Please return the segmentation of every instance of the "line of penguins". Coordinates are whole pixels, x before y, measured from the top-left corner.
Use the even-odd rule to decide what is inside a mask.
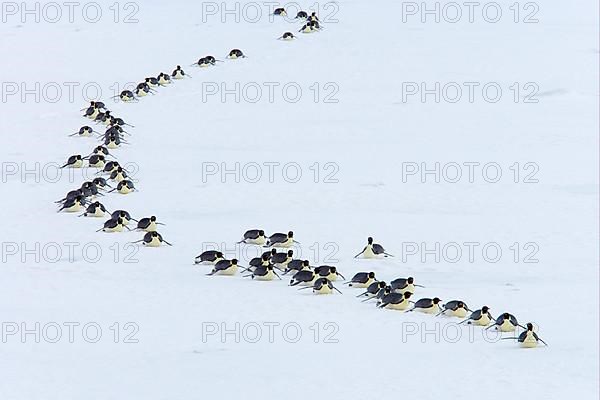
[[[95,147],[89,155],[83,156],[79,154],[70,156],[60,168],[70,168],[79,169],[84,168],[97,169],[96,177],[90,181],[86,181],[77,189],[69,191],[62,199],[56,201],[59,206],[58,212],[77,213],[83,211],[78,217],[104,218],[107,214],[111,216],[97,232],[119,232],[135,230],[146,232],[142,239],[130,243],[139,243],[151,247],[157,247],[164,243],[170,245],[157,230],[158,225],[163,225],[153,216],[136,219],[132,218],[129,212],[122,210],[110,211],[97,199],[113,192],[124,195],[136,191],[133,179],[128,176],[128,172],[110,151],[120,148],[122,144],[129,144],[124,135],[131,135],[125,128],[134,126],[127,123],[121,118],[114,116],[102,101],[91,101],[89,106],[79,111],[85,111],[83,116],[94,122],[99,126],[104,126],[106,130],[103,134],[86,125],[68,136],[90,137],[95,136],[103,143]],[[131,221],[137,222],[136,227],[132,229],[128,226]]]
[[[134,184],[135,180],[128,176],[129,172],[109,151],[131,143],[125,138],[132,135],[125,128],[134,126],[125,122],[122,118],[113,115],[102,101],[91,101],[88,107],[80,110],[85,112],[83,116],[105,128],[104,134],[86,125],[68,136],[87,137],[95,136],[103,143],[94,148],[86,157],[79,154],[71,155],[61,168],[95,168],[99,170],[96,175],[103,175],[83,183],[80,188],[69,191],[64,197],[56,202],[59,206],[58,211],[73,213],[86,209],[78,216],[103,218],[107,213],[111,216],[98,231],[109,232],[119,232],[132,229],[128,226],[131,221],[137,222],[135,229],[146,232],[143,238],[131,243],[139,243],[151,247],[157,247],[164,243],[170,245],[157,230],[158,225],[165,225],[157,221],[155,216],[134,219],[127,210],[110,211],[96,198],[104,196],[104,192],[114,192],[125,195],[137,190]],[[156,94],[158,88],[171,85],[173,81],[191,77],[178,65],[171,73],[160,72],[157,76],[147,77],[132,90],[126,89],[111,98],[126,102],[137,102],[143,97]],[[300,10],[294,19],[306,21],[300,32],[311,33],[321,29],[316,12],[309,13]],[[190,65],[202,68],[213,66],[222,61],[209,54]],[[247,58],[240,49],[233,48],[225,58],[232,59]],[[272,15],[286,17],[287,13],[284,8],[276,8]],[[277,39],[291,40],[296,37],[290,32],[286,32]],[[111,186],[108,181],[112,181],[116,186]]]
[[[294,238],[294,232],[275,233],[267,237],[263,229],[252,229],[245,232],[238,244],[243,244],[261,246],[266,249],[261,256],[251,259],[248,266],[240,266],[237,259],[226,259],[220,250],[207,250],[195,257],[195,265],[203,264],[212,266],[212,270],[206,275],[211,276],[217,275],[232,276],[237,274],[239,268],[243,277],[262,281],[283,280],[280,274],[285,275],[292,274],[288,285],[292,287],[300,286],[299,290],[311,289],[315,295],[342,293],[333,283],[342,278],[346,286],[350,288],[365,289],[355,297],[362,299],[363,303],[374,302],[377,308],[395,310],[408,313],[417,312],[439,316],[453,317],[461,319],[460,324],[470,324],[488,329],[494,329],[501,333],[508,332],[516,332],[518,328],[524,329],[518,336],[501,338],[516,340],[522,347],[529,348],[536,347],[540,343],[547,345],[537,334],[532,323],[521,325],[513,314],[505,311],[496,318],[492,316],[490,307],[484,306],[476,310],[471,310],[463,300],[452,300],[445,303],[438,297],[429,298],[425,297],[416,301],[412,300],[417,288],[425,288],[415,282],[414,277],[404,277],[395,279],[388,282],[378,279],[373,271],[357,273],[348,281],[335,266],[327,265],[311,266],[309,260],[295,259],[292,246],[299,243]],[[369,237],[365,246],[354,258],[377,259],[392,257],[382,246]]]

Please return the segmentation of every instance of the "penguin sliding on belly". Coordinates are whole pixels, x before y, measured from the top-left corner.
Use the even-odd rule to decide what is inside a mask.
[[[233,275],[237,272],[238,264],[238,259],[233,259],[231,260],[222,260],[217,262],[214,267],[212,271],[208,274],[206,274],[210,276],[215,275],[225,275],[229,276]]]
[[[429,314],[436,314],[442,310],[439,304],[442,300],[437,297],[432,298],[434,299],[428,298],[423,298],[414,303],[413,309],[408,310],[408,312],[417,311]]]
[[[65,201],[57,212],[60,212],[64,210],[66,212],[76,212],[80,211],[83,204],[85,204],[85,200],[83,196],[82,195],[78,195],[71,199],[66,199]]]
[[[118,218],[114,219],[112,218],[110,219],[104,223],[103,228],[100,229],[95,232],[100,232],[100,231],[109,233],[116,232],[122,232],[124,227],[128,230],[130,229],[125,226],[122,218]]]
[[[90,217],[103,217],[107,211],[103,204],[98,201],[96,201],[90,204],[89,204],[84,213],[79,216]]]
[[[539,341],[540,342],[547,346],[549,345],[544,341],[534,332],[534,328],[532,323],[526,323],[526,330],[519,335],[518,337],[502,338],[503,340],[510,339],[516,339],[521,347],[526,348],[532,348],[537,347]]]
[[[366,288],[372,283],[376,280],[374,272],[360,272],[356,274],[352,278],[349,282],[345,283],[351,287],[360,288]]]
[[[390,282],[390,286],[391,286],[393,291],[401,293],[409,292],[414,293],[415,291],[415,287],[419,287],[424,288],[424,286],[415,284],[412,276],[407,278],[399,278],[394,280]]]
[[[294,36],[292,32],[285,32],[281,37],[277,38],[278,40],[291,41],[295,39],[297,37],[295,36]]]
[[[267,241],[265,247],[282,247],[286,248],[291,247],[294,243],[298,243],[293,238],[294,234],[293,231],[288,231],[287,235],[283,233],[276,233],[270,236]]]
[[[322,265],[322,266],[317,267],[314,269],[315,275],[316,273],[319,277],[323,277],[326,278],[331,281],[335,281],[340,277],[345,280],[346,278],[340,273],[339,272],[335,266]]]
[[[192,77],[186,74],[182,69],[180,65],[177,65],[176,69],[173,71],[171,75],[173,79],[182,79],[186,77]]]
[[[132,192],[137,190],[134,186],[132,181],[125,179],[123,180],[122,180],[118,183],[117,187],[109,191],[110,192],[116,191],[121,194],[128,194]]]
[[[334,286],[332,282],[326,278],[320,278],[315,280],[312,286],[300,288],[297,290],[312,289],[313,294],[331,294],[334,290],[341,294],[343,293]]]
[[[373,242],[373,238],[369,236],[367,244],[361,252],[357,254],[354,258],[357,258],[363,254],[363,258],[378,258],[379,256],[388,257],[394,257],[390,254],[386,253],[384,247],[379,244]]]
[[[527,329],[519,324],[515,316],[509,313],[505,312],[499,316],[496,320],[494,324],[486,328],[486,330],[491,328],[495,328],[501,332],[511,332],[515,331],[517,327],[522,327],[520,328]]]
[[[357,297],[370,297],[368,298],[374,297],[378,294],[381,289],[384,289],[387,285],[385,281],[376,281],[372,283],[366,288],[366,291],[356,296]]]
[[[407,309],[412,302],[410,301],[411,293],[407,292],[403,294],[401,293],[392,292],[382,298],[381,303],[377,306],[380,308],[387,308],[396,310],[400,310],[402,311]]]
[[[127,226],[128,225],[130,221],[138,222],[137,220],[131,217],[130,213],[124,210],[117,210],[113,212],[112,211],[111,218],[114,219],[121,218],[123,221],[123,225]]]
[[[82,156],[78,154],[79,155],[73,155],[68,158],[65,164],[60,167],[61,168],[66,168],[64,167],[71,168],[81,168],[83,165],[83,158]]]
[[[197,264],[206,263],[215,264],[215,263],[224,259],[223,253],[221,251],[213,250],[207,250],[202,253],[196,257],[194,263]]]
[[[473,324],[481,326],[487,326],[494,320],[492,316],[489,312],[489,306],[483,306],[482,308],[473,312],[467,319],[460,322],[460,324],[465,323],[469,324]]]
[[[266,241],[265,233],[264,230],[253,229],[245,232],[242,240],[236,243],[240,244],[240,243],[260,245],[264,245]]]
[[[457,300],[452,300],[443,305],[443,310],[435,316],[444,315],[448,315],[457,317],[461,318],[465,318],[468,312],[472,311],[468,307],[463,301]]]
[[[162,235],[156,231],[151,231],[146,233],[142,239],[137,241],[131,242],[133,244],[141,242],[143,246],[150,247],[159,247],[163,243],[167,244],[168,246],[172,246],[172,244],[163,239]]]
[[[158,225],[162,225],[164,226],[165,224],[158,222],[156,216],[153,216],[149,217],[142,218],[138,221],[137,225],[136,230],[140,230],[148,232],[156,231]]]
[[[82,126],[78,131],[72,134],[71,134],[67,136],[73,137],[71,136],[87,137],[91,136],[91,134],[95,132],[91,127],[87,126]]]
[[[257,267],[253,270],[251,274],[243,276],[246,277],[252,277],[252,279],[267,281],[273,280],[276,276],[279,280],[283,279],[274,271],[274,265],[270,264],[266,265],[261,265]]]

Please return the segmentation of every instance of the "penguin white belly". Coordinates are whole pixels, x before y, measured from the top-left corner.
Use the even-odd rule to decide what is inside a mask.
[[[126,218],[122,217],[123,224],[121,225],[126,226],[129,224],[130,220]]]
[[[504,320],[504,322],[498,326],[498,329],[502,332],[511,332],[515,331],[516,327],[508,320]]]
[[[99,113],[98,109],[94,109],[94,112],[87,117],[91,119],[92,119],[92,120],[96,118],[99,114]]]
[[[155,222],[153,221],[151,221],[149,225],[144,229],[143,230],[147,232],[155,231],[157,230],[157,226]]]
[[[286,241],[278,243],[274,243],[273,246],[274,247],[287,248],[291,247],[293,243],[293,239],[288,238]]]
[[[88,214],[88,216],[97,217],[103,217],[105,215],[104,211],[102,211],[98,206],[95,210],[95,212],[93,213]]]
[[[254,279],[262,281],[270,281],[274,279],[275,275],[274,275],[273,271],[267,271],[267,273],[263,276],[254,276]]]
[[[430,307],[424,308],[416,308],[415,310],[423,313],[430,314],[436,314],[439,312],[439,308],[435,305]]]
[[[374,282],[374,280],[373,278],[369,278],[365,283],[352,283],[352,287],[357,288],[367,288],[370,284]]]
[[[115,182],[119,182],[125,179],[126,178],[122,175],[124,174],[119,173],[117,174],[116,175],[114,179]]]
[[[143,90],[139,90],[135,92],[138,97],[143,97],[147,95],[147,93]]]
[[[264,236],[253,239],[247,239],[246,238],[245,243],[250,244],[259,245],[263,245],[266,243],[266,239]]]
[[[291,41],[295,38],[293,37],[286,37],[284,38],[283,39],[283,40],[287,41]]]
[[[528,348],[536,347],[538,343],[537,342],[537,341],[531,332],[528,332],[526,337],[524,341],[522,342],[521,343],[521,347]]]
[[[80,210],[81,210],[81,204],[78,202],[77,202],[71,206],[64,209],[67,212],[76,212]]]
[[[111,149],[115,149],[119,147],[114,141],[110,141],[107,145],[107,148]]]
[[[467,315],[467,310],[463,308],[458,308],[458,309],[454,311],[450,310],[447,312],[449,315],[461,318],[465,318]]]
[[[159,83],[165,85],[163,84],[168,84],[169,82],[169,81],[161,77],[159,80]]]
[[[474,324],[477,325],[482,326],[486,326],[490,324],[491,320],[486,313],[479,319],[474,321]]]
[[[150,247],[159,247],[161,244],[161,242],[158,237],[152,237],[151,241],[149,242],[143,242],[145,246]]]
[[[319,290],[315,289],[313,289],[313,293],[318,294],[330,294],[334,291],[327,285],[323,285]]]
[[[311,33],[314,31],[309,27],[304,28],[301,32],[304,33]]]
[[[237,55],[233,54],[228,57],[231,59],[237,59],[238,58]]]
[[[105,232],[110,232],[108,233],[115,232],[122,232],[123,230],[123,225],[119,224],[118,224],[113,228],[103,228],[104,233]]]
[[[103,168],[105,164],[105,162],[103,161],[98,161],[97,163],[91,164],[90,162],[89,166],[95,168]]]
[[[315,283],[313,282],[317,279],[316,275],[311,281],[303,282],[300,283],[301,286],[311,286]]]
[[[178,70],[178,72],[174,74],[173,78],[176,79],[183,79],[184,77],[184,75],[179,72]]]
[[[373,252],[372,248],[369,244],[363,253],[363,257],[370,259],[375,258],[378,256]]]
[[[389,304],[384,307],[387,308],[397,310],[405,310],[408,308],[409,302],[405,300],[402,301],[402,302],[395,304]]]
[[[119,190],[118,191],[119,193],[124,194],[128,194],[132,192],[132,190],[128,187],[125,185]]]
[[[110,118],[106,118],[103,122],[104,125],[107,126],[110,124]]]
[[[70,168],[81,168],[83,165],[83,160],[78,160],[73,163],[74,164],[69,165]]]
[[[232,263],[232,265],[224,270],[218,271],[215,273],[219,275],[224,275],[229,276],[234,275],[237,271],[237,265],[233,265]]]
[[[334,273],[329,273],[326,278],[330,281],[337,281],[338,277],[338,275]]]

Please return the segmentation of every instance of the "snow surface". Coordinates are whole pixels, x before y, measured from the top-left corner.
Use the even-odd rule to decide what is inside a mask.
[[[297,31],[300,23],[264,16],[255,23],[212,16],[202,22],[202,2],[149,0],[139,3],[138,24],[113,23],[108,16],[112,2],[100,2],[107,18],[94,25],[76,17],[75,23],[22,22],[12,16],[0,26],[3,82],[99,83],[107,101],[114,83],[136,82],[180,64],[193,76],[132,104],[106,102],[112,111],[134,125],[129,145],[113,151],[119,160],[140,168],[134,175],[139,192],[124,196],[111,193],[101,200],[109,209],[124,208],[137,217],[154,215],[167,224],[159,230],[174,247],[142,248],[132,257],[140,262],[127,262],[125,243],[142,238],[140,233],[96,234],[104,220],[56,213],[53,202],[85,181],[80,174],[53,182],[35,175],[22,176],[24,168],[63,162],[71,154],[88,154],[96,140],[66,136],[88,123],[77,110],[86,104],[80,89],[54,103],[13,96],[3,100],[0,127],[4,140],[0,153],[3,164],[1,230],[3,265],[0,286],[0,317],[4,336],[0,346],[0,399],[182,399],[227,398],[268,399],[408,397],[423,399],[528,397],[538,399],[598,399],[598,2],[539,2],[538,24],[512,23],[508,1],[500,1],[506,17],[500,22],[421,23],[417,16],[402,23],[402,1],[337,1],[337,22],[323,23],[324,31],[289,42],[274,40],[285,31]],[[230,256],[248,260],[234,244],[249,228],[263,228],[268,234],[293,229],[305,258],[315,259],[311,246],[319,249],[317,264],[332,261],[346,277],[371,269],[382,279],[411,276],[425,286],[414,297],[460,298],[474,309],[488,304],[494,316],[508,310],[523,323],[532,321],[549,346],[523,350],[510,340],[489,342],[478,328],[460,327],[461,337],[453,344],[455,319],[378,309],[353,297],[360,292],[335,282],[344,295],[317,296],[285,286],[287,281],[257,282],[240,277],[206,277],[210,267],[193,265],[193,258],[210,243],[227,244]],[[505,93],[500,102],[402,102],[402,82],[499,82]],[[402,162],[465,162],[500,163],[505,177],[501,182],[421,183],[417,177],[402,183]],[[504,252],[498,263],[486,262],[478,252],[475,261],[443,262],[411,256],[402,261],[402,243],[497,242]],[[284,101],[279,90],[273,102],[220,101],[217,95],[202,101],[203,83],[298,83],[304,92],[297,104]],[[304,173],[298,183],[287,183],[278,171],[274,181],[236,182],[232,176],[202,178],[202,163],[224,163],[231,169],[235,163],[296,162]],[[231,48],[241,48],[249,57],[202,70],[187,66],[206,53],[223,59]],[[508,87],[515,82],[536,82],[540,87],[537,104],[513,103]],[[354,260],[370,234],[396,257],[383,260]],[[537,163],[539,184],[512,183],[509,165]],[[22,249],[58,243],[63,252],[59,262],[37,261]],[[512,243],[537,243],[539,263],[513,262]],[[338,85],[337,103],[313,102],[313,83]],[[203,338],[203,329],[224,324],[232,330],[238,322],[246,337],[211,335]],[[7,335],[13,323],[33,330],[36,322],[48,329],[37,344],[34,335]],[[94,264],[85,260],[80,247],[91,242],[102,247],[102,259]],[[88,322],[103,328],[99,342],[87,343],[80,330]],[[325,162],[338,165],[337,183],[323,183]],[[61,340],[50,344],[52,322],[63,327]],[[301,340],[293,344],[294,328],[283,334],[283,324],[302,328]],[[319,161],[322,175],[315,184],[310,166]],[[78,323],[72,344],[64,324]],[[65,243],[79,243],[70,261]],[[271,344],[265,323],[277,323]],[[123,343],[135,325],[137,343]],[[262,326],[262,338],[251,344],[256,326]],[[119,323],[119,339],[114,340],[112,324]],[[317,4],[321,17],[333,11]],[[112,247],[116,242],[120,251],[115,262]],[[17,175],[6,174],[17,163]]]

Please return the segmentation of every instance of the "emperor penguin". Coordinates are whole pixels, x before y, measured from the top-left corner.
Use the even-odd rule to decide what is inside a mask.
[[[308,287],[299,288],[298,290],[311,289],[314,294],[331,294],[334,290],[341,294],[343,293],[334,286],[332,282],[326,278],[322,277],[315,280],[312,286]]]
[[[402,293],[391,292],[383,297],[380,304],[377,306],[380,308],[387,308],[396,310],[400,310],[402,311],[407,309],[411,303],[410,298],[412,294],[410,292]]]
[[[423,298],[419,300],[414,304],[413,308],[407,311],[418,311],[429,314],[436,314],[441,311],[441,307],[439,304],[441,301],[441,299],[437,297],[432,298]]]
[[[381,289],[384,289],[387,285],[385,281],[375,281],[369,285],[366,289],[366,291],[356,296],[357,297],[373,297],[377,295]]]
[[[314,269],[315,273],[316,274],[320,277],[322,277],[326,278],[330,281],[335,281],[340,277],[345,280],[347,279],[340,273],[339,272],[335,266],[322,265],[322,266],[317,267]]]
[[[288,273],[293,271],[310,270],[312,269],[308,260],[294,259],[292,259],[286,266],[284,273],[285,276]]]
[[[89,137],[94,131],[91,127],[87,126],[82,126],[78,131],[74,133],[69,135],[69,136],[73,137],[71,136]]]
[[[270,236],[267,241],[265,247],[282,247],[286,248],[291,247],[294,243],[298,243],[293,238],[294,234],[293,231],[289,231],[287,234],[281,233],[276,233]]]
[[[300,284],[305,286],[308,285],[312,285],[317,278],[317,276],[313,270],[301,270],[294,274],[290,282],[289,286],[295,286]]]
[[[157,220],[156,216],[153,216],[149,217],[141,218],[138,222],[136,228],[137,230],[141,230],[147,232],[149,232],[156,231],[158,225],[164,225],[163,223],[157,222]]]
[[[124,227],[126,228],[124,224],[124,222],[122,218],[118,218],[114,219],[112,218],[110,219],[104,223],[103,228],[102,228],[96,231],[98,232],[102,231],[105,232],[122,232]]]
[[[452,300],[443,305],[443,310],[436,315],[443,315],[441,314],[453,316],[461,318],[465,318],[467,316],[467,312],[472,311],[468,307],[463,301],[457,300]]]
[[[103,204],[98,201],[95,201],[87,206],[86,211],[82,214],[79,216],[90,217],[103,217],[107,211]]]
[[[171,76],[175,79],[182,79],[186,77],[186,76],[189,77],[189,75],[186,75],[186,74],[182,69],[180,65],[177,65],[176,69],[172,72]]]
[[[355,274],[350,281],[345,283],[352,287],[359,288],[366,288],[372,283],[376,280],[374,272],[360,272]]]
[[[59,168],[66,168],[64,167],[73,168],[81,168],[83,165],[83,158],[81,155],[77,154],[78,155],[73,155],[68,157],[67,162]]]
[[[245,277],[252,277],[252,279],[267,281],[273,280],[276,276],[281,281],[281,277],[274,271],[274,265],[269,264],[267,265],[261,265],[255,268],[249,275],[245,275]]]
[[[67,199],[65,201],[62,205],[58,212],[63,211],[72,213],[73,212],[77,212],[81,210],[82,206],[85,202],[84,198],[82,195],[78,195],[73,198]]]
[[[283,7],[281,7],[274,9],[273,14],[273,15],[280,16],[287,16],[287,13]]]
[[[117,187],[109,191],[109,192],[116,191],[121,194],[128,194],[134,191],[136,191],[136,189],[133,184],[133,182],[127,179],[123,179],[125,180],[121,180],[118,184]]]
[[[386,253],[384,247],[379,244],[373,242],[373,238],[369,236],[368,242],[364,249],[353,258],[360,257],[358,256],[363,255],[363,258],[376,258],[379,256],[390,257],[394,257],[390,254]]]
[[[141,242],[143,246],[150,247],[158,247],[163,243],[167,244],[168,246],[172,246],[172,244],[163,239],[162,235],[156,231],[151,231],[146,233],[145,233],[144,237],[140,240],[132,242],[133,243],[137,243]]]
[[[242,51],[238,49],[232,49],[229,53],[227,57],[231,59],[243,58],[247,58],[246,57]]]
[[[491,328],[495,328],[501,332],[514,332],[518,326],[526,330],[526,328],[520,325],[517,320],[515,316],[507,312],[503,313],[495,320],[494,324],[486,328],[486,330]]]
[[[123,221],[123,225],[127,226],[130,221],[138,222],[137,221],[137,220],[131,217],[130,213],[124,210],[117,210],[113,212],[112,211],[111,218],[114,219],[121,218]]]
[[[526,323],[526,330],[517,337],[503,338],[501,339],[517,339],[517,340],[521,347],[526,348],[533,348],[538,346],[538,342],[542,342],[545,346],[549,345],[539,337],[534,331],[534,327],[532,323]]]
[[[166,74],[161,72],[158,76],[157,79],[157,80],[159,84],[164,86],[165,85],[170,84],[172,83],[170,75]]]
[[[238,264],[238,259],[233,259],[231,260],[221,260],[217,262],[214,266],[213,270],[207,275],[211,276],[216,274],[217,275],[226,275],[230,276],[235,274],[237,272]]]
[[[489,306],[483,306],[482,308],[471,313],[471,315],[465,320],[461,321],[461,325],[463,323],[474,324],[480,326],[487,326],[494,320],[492,316],[489,312]]]
[[[293,40],[296,38],[293,34],[292,32],[286,32],[280,37],[276,39],[281,40],[289,41]]]
[[[270,262],[280,267],[285,267],[293,258],[293,249],[292,251],[291,249],[286,252],[280,253],[276,252],[276,253],[272,255]]]
[[[423,288],[425,286],[415,284],[412,276],[407,278],[399,278],[394,280],[390,282],[390,286],[391,286],[393,291],[401,293],[409,292],[414,293],[415,291],[415,287],[419,287]]]
[[[256,229],[252,229],[245,232],[242,240],[237,243],[242,243],[260,245],[264,245],[266,241],[265,233],[264,230]]]
[[[218,262],[219,261],[224,260],[224,257],[222,252],[217,250],[208,250],[201,253],[201,254],[196,257],[194,262],[195,264],[206,263],[214,264]]]

